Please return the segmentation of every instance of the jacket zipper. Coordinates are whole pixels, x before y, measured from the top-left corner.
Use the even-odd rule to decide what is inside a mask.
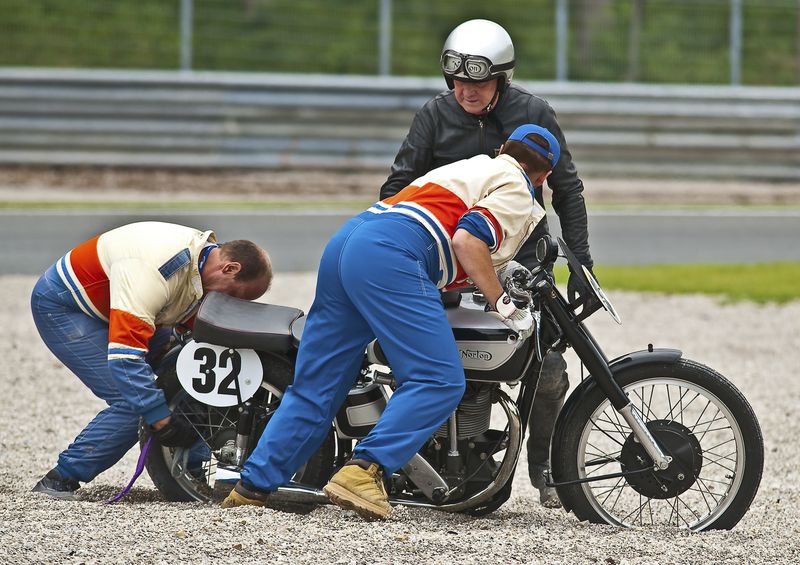
[[[479,149],[481,154],[486,154],[485,133],[485,126],[483,118],[478,118],[479,132]]]

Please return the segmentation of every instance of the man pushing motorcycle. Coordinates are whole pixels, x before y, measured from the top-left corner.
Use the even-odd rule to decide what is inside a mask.
[[[528,309],[517,309],[503,288],[497,272],[506,268],[545,213],[533,196],[559,161],[560,146],[554,134],[542,127],[526,123],[512,132],[496,158],[481,155],[436,168],[347,222],[329,242],[321,258],[315,300],[309,312],[296,361],[295,378],[242,470],[241,478],[221,506],[263,505],[269,493],[284,485],[322,443],[333,418],[357,378],[367,343],[377,338],[393,369],[397,387],[375,427],[354,448],[352,459],[335,474],[323,489],[331,501],[368,519],[383,519],[391,512],[383,480],[409,460],[458,405],[466,388],[464,371],[439,291],[474,284],[484,295],[493,312],[523,339],[532,331],[532,317]]]
[[[88,482],[117,462],[137,441],[140,415],[154,430],[155,437],[163,446],[187,446],[197,440],[197,434],[188,423],[172,416],[163,392],[156,384],[149,361],[169,337],[172,326],[191,321],[204,294],[213,290],[244,299],[255,299],[267,291],[272,277],[271,261],[264,249],[245,239],[216,244],[215,233],[162,222],[139,222],[110,230],[75,247],[46,271],[33,288],[31,304],[34,321],[45,344],[93,393],[108,404],[58,457],[58,463],[32,489],[59,499],[74,499],[81,482]]]

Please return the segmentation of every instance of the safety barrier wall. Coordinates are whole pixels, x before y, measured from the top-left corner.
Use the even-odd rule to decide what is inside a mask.
[[[140,71],[54,70],[0,68],[0,164],[191,168],[255,168],[276,169],[387,170],[411,122],[415,111],[443,87],[443,79],[429,78],[211,73]],[[616,177],[634,176],[724,178],[800,181],[800,87],[675,86],[630,84],[546,82],[521,84],[553,105],[582,175]]]

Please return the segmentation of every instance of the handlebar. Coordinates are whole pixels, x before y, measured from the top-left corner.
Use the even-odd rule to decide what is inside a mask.
[[[525,268],[517,269],[507,281],[506,290],[509,295],[518,307],[527,307],[533,300],[537,284],[544,278],[550,278],[550,272],[541,266],[538,266],[532,270]]]

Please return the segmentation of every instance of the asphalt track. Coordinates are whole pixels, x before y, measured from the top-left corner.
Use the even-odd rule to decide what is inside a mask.
[[[130,222],[150,220],[173,222],[216,231],[220,239],[250,238],[267,248],[272,257],[276,270],[287,272],[315,271],[322,251],[328,239],[352,213],[310,214],[304,211],[271,210],[267,211],[122,212],[100,210],[94,211],[7,211],[0,213],[0,274],[39,274],[74,245],[105,230]],[[800,261],[800,211],[793,210],[784,212],[752,211],[730,211],[592,212],[589,218],[591,252],[596,264],[621,265],[641,265],[659,263],[746,263],[770,261]],[[552,232],[560,233],[557,217],[549,212]]]

